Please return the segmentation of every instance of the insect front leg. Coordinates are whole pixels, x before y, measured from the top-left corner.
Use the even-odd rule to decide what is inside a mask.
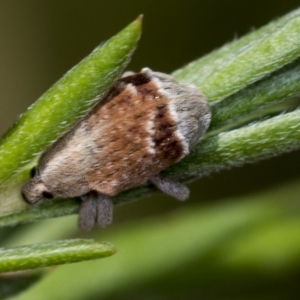
[[[189,190],[186,186],[174,180],[159,174],[150,178],[150,180],[156,187],[166,194],[167,194],[181,201],[186,200],[189,198],[190,191]]]
[[[95,197],[89,193],[89,194],[82,196],[82,202],[79,211],[79,215],[78,224],[79,228],[85,231],[87,231],[91,230],[94,225],[96,221],[97,210]]]
[[[79,227],[83,230],[87,231],[91,229],[97,222],[102,228],[112,223],[113,215],[113,203],[111,197],[94,191],[93,191],[81,197],[82,201],[81,206],[79,212]]]
[[[111,224],[113,219],[113,203],[112,198],[108,196],[103,194],[97,193],[96,204],[97,209],[97,213],[96,220],[98,224],[102,227],[106,227],[106,226]]]

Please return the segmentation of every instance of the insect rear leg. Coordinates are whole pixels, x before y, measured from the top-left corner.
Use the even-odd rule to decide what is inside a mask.
[[[190,193],[188,188],[184,185],[180,183],[179,182],[159,174],[150,178],[150,180],[155,186],[163,192],[179,200],[183,201],[188,199]]]

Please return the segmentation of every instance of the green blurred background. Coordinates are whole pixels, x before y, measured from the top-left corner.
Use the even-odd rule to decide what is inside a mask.
[[[142,13],[145,15],[142,39],[128,69],[138,70],[146,66],[158,71],[171,72],[185,64],[281,16],[298,7],[300,2],[296,0],[242,0],[206,0],[198,1],[160,0],[144,1],[88,0],[84,1],[32,0],[23,1],[19,0],[11,1],[5,0],[0,2],[0,87],[1,93],[0,132],[4,133],[20,114],[69,69],[85,56],[102,41],[109,38]],[[114,226],[102,232],[105,240],[111,241],[110,233],[115,234],[129,223],[137,227],[150,226],[143,223],[144,218],[163,220],[172,210],[176,213],[185,209],[217,207],[226,204],[228,199],[235,197],[239,201],[254,193],[267,191],[275,187],[299,180],[299,151],[257,164],[215,174],[191,184],[192,197],[187,203],[179,203],[166,196],[158,196],[141,201],[115,207]],[[250,299],[243,289],[232,294],[228,292],[230,284],[225,280],[216,284],[225,294],[214,292],[214,280],[225,275],[216,268],[211,281],[208,280],[206,299]],[[155,298],[147,297],[149,289],[153,288],[153,281],[144,290],[141,286],[134,298],[134,294],[113,296],[108,293],[102,299],[168,299],[182,299],[184,294],[177,293],[170,295],[170,289],[161,287],[156,283],[157,291]],[[179,273],[169,282],[165,280],[161,282],[162,286],[171,286],[174,281],[178,289],[193,266],[184,265]],[[294,283],[298,277],[297,272],[284,282],[292,300],[298,291]],[[270,280],[265,284],[258,288],[256,296],[263,295],[261,299],[266,299],[267,295],[259,293],[259,288],[263,290],[271,289],[279,282]],[[189,297],[197,299],[201,292],[197,290],[198,281],[191,283],[195,289]],[[238,285],[249,285],[248,275],[252,278],[252,274],[247,275]],[[74,218],[72,216],[73,235],[78,235]],[[298,185],[291,185],[284,193],[296,194],[291,188]],[[202,274],[200,278],[202,288],[206,277]],[[101,233],[88,234],[101,239]],[[99,299],[96,292],[91,299]],[[240,276],[235,273],[234,282]],[[116,247],[123,248],[120,242]],[[41,236],[36,240],[43,241]],[[51,225],[57,220],[51,220]],[[82,237],[88,235],[79,233]],[[214,226],[219,224],[217,219]]]

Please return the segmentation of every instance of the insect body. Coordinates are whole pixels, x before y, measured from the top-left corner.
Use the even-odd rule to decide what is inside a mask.
[[[189,195],[189,191],[184,185],[158,174],[163,170],[185,157],[208,128],[211,117],[209,106],[205,98],[195,86],[178,83],[169,75],[144,68],[141,72],[119,79],[105,97],[80,121],[68,132],[50,146],[42,155],[33,178],[24,185],[22,192],[24,199],[29,203],[36,203],[43,198],[62,197],[81,197],[82,203],[79,214],[79,226],[88,231],[96,222],[103,226],[111,224],[113,204],[111,198],[121,192],[144,183],[149,180],[164,192],[180,200],[186,200]]]

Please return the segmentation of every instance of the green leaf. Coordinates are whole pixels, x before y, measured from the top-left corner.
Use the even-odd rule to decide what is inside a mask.
[[[215,134],[232,128],[236,128],[253,120],[258,120],[276,112],[280,114],[282,111],[296,109],[300,103],[299,97],[300,85],[300,62],[298,59],[296,62],[289,65],[272,74],[265,79],[259,81],[217,103],[212,105],[212,121],[209,135]]]
[[[220,49],[196,61],[190,63],[185,67],[173,73],[176,78],[182,82],[192,83],[199,87],[211,102],[220,100],[232,94],[292,61],[300,56],[300,41],[299,37],[300,31],[300,10],[298,9],[260,29],[230,44],[226,45]]]
[[[18,120],[2,139],[0,142],[0,183],[7,179],[23,167],[54,140],[60,136],[86,113],[86,111],[94,105],[109,88],[120,75],[128,63],[135,48],[141,32],[141,18],[138,18],[119,33],[103,44],[98,47],[87,57],[71,70],[61,79],[56,83],[29,108]]]
[[[90,260],[107,257],[113,255],[116,251],[112,245],[103,243],[96,243],[91,240],[75,239],[77,240],[71,240],[57,241],[10,248],[4,248],[0,249],[0,272],[5,272],[23,270],[56,265],[81,261],[86,260]]]

